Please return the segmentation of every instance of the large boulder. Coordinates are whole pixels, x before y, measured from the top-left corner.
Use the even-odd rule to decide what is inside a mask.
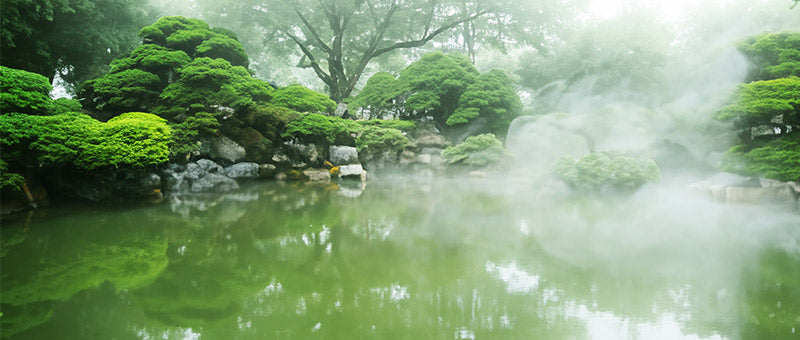
[[[203,171],[213,173],[222,173],[223,171],[223,167],[211,160],[207,159],[201,159],[196,162],[196,163]]]
[[[211,140],[210,153],[211,158],[220,161],[228,163],[235,163],[244,159],[246,155],[246,151],[245,148],[238,144],[236,142],[225,136],[220,136]]]
[[[358,153],[356,147],[346,146],[334,145],[329,147],[329,158],[332,163],[336,165],[342,165],[359,164]]]
[[[225,176],[234,179],[254,179],[260,177],[260,171],[258,163],[244,162],[240,162],[232,165],[225,168],[224,171]]]

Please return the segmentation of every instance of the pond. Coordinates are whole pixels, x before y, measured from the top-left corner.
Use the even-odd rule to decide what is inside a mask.
[[[234,193],[168,197],[164,204],[131,206],[59,204],[2,221],[1,337],[16,339],[661,339],[786,339],[800,336],[800,214],[784,207],[731,205],[714,202],[682,185],[648,186],[629,197],[574,197],[518,179],[477,179],[388,177],[362,185],[358,182],[320,185],[273,182],[253,183]]]

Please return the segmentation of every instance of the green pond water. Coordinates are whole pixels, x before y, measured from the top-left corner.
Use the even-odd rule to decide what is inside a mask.
[[[678,185],[650,186],[627,198],[575,197],[515,179],[451,179],[387,178],[366,184],[324,185],[254,183],[234,193],[176,197],[156,205],[94,205],[62,203],[4,220],[1,227],[0,335],[12,339],[800,339],[800,214],[784,207],[720,204]]]

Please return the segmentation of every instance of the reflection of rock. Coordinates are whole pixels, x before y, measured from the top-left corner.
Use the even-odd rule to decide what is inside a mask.
[[[223,192],[238,189],[238,183],[234,180],[226,176],[214,173],[208,173],[196,180],[192,181],[191,187],[191,191],[196,192],[205,192],[212,191]]]
[[[275,165],[271,164],[259,164],[259,176],[262,178],[274,178],[277,173],[277,168]]]
[[[330,172],[328,170],[320,169],[309,169],[302,172],[307,176],[309,181],[314,182],[330,182],[331,178]]]
[[[357,177],[361,178],[363,171],[364,173],[363,167],[359,164],[351,164],[349,165],[344,165],[340,167],[339,172],[339,177],[345,178],[348,177]]]

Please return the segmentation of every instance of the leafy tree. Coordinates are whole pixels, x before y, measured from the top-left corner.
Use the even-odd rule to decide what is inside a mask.
[[[353,106],[367,107],[371,116],[384,116],[386,112],[380,110],[391,110],[397,112],[400,118],[420,120],[431,117],[438,128],[463,129],[470,123],[477,122],[479,117],[483,119],[480,125],[471,129],[480,132],[491,132],[503,135],[510,122],[519,114],[522,105],[510,78],[503,71],[495,70],[482,74],[463,56],[445,54],[441,52],[430,52],[400,72],[400,76],[395,80],[390,74],[380,73],[371,78],[362,92],[353,100]]]
[[[737,128],[743,130],[742,137],[746,140],[751,140],[754,136],[754,130],[760,127],[765,127],[776,130],[770,132],[786,133],[800,129],[800,78],[795,77],[760,81],[739,85],[734,95],[733,101],[718,111],[716,118],[723,121],[732,121]]]
[[[476,168],[486,167],[499,164],[506,158],[509,157],[508,151],[504,148],[502,143],[492,134],[482,134],[480,135],[468,137],[463,143],[447,148],[442,152],[442,157],[446,164],[458,166],[464,166]]]
[[[291,86],[279,88],[275,90],[271,102],[276,105],[286,107],[301,112],[323,112],[332,113],[336,107],[336,103],[327,96],[300,85],[291,85]]]
[[[448,117],[445,123],[449,126],[465,124],[479,117],[484,117],[490,122],[488,130],[493,132],[505,134],[505,130],[521,111],[522,105],[510,78],[503,71],[493,70],[477,77],[474,83],[469,85],[459,99],[459,106],[453,114]]]
[[[751,60],[752,66],[748,79],[755,80],[738,86],[729,104],[723,107],[717,112],[716,119],[731,122],[740,131],[741,143],[732,147],[723,157],[723,169],[753,176],[761,176],[784,181],[800,181],[800,174],[797,170],[800,158],[800,144],[797,137],[800,132],[800,77],[796,76],[800,70],[800,33],[785,32],[776,34],[768,33],[748,38],[739,45],[740,50]]]
[[[394,116],[398,115],[398,106],[395,99],[401,94],[395,75],[385,72],[378,72],[369,78],[363,90],[351,100],[350,107],[354,108],[358,108],[366,112],[368,117],[373,118],[378,118],[388,112]]]
[[[404,102],[405,117],[422,118],[430,115],[436,123],[442,124],[457,108],[461,94],[466,90],[467,86],[474,82],[480,72],[464,57],[457,55],[447,55],[440,52],[433,52],[425,55],[402,71],[398,79],[398,86],[406,98]]]
[[[509,41],[529,43],[544,41],[545,31],[558,24],[563,12],[550,9],[569,7],[545,1],[527,1],[521,4],[517,1],[500,0],[480,1],[431,1],[423,0],[401,1],[363,1],[345,2],[330,0],[319,1],[303,0],[281,1],[217,1],[201,0],[197,3],[210,19],[231,22],[230,18],[245,18],[251,27],[246,30],[253,32],[264,32],[268,38],[252,41],[273,41],[270,52],[298,53],[301,57],[299,66],[313,70],[316,76],[325,84],[332,99],[338,102],[350,96],[371,63],[394,52],[421,47],[438,38],[440,43],[450,40],[444,37],[457,35],[468,36],[472,52],[481,42],[486,46],[502,47]],[[464,25],[482,18],[479,25]]]
[[[796,77],[800,76],[800,32],[785,32],[781,33],[766,33],[761,35],[750,37],[739,44],[739,50],[749,58],[752,63],[748,81],[765,80],[795,76]]]
[[[724,170],[752,176],[762,176],[782,181],[800,181],[800,133],[794,133],[768,141],[734,146],[724,156],[722,166]]]
[[[136,44],[136,31],[149,20],[148,15],[149,7],[139,1],[131,0],[43,0],[39,1],[17,0],[4,0],[0,5],[3,18],[0,28],[1,46],[0,63],[5,66],[21,69],[41,74],[52,80],[58,71],[66,81],[74,85],[102,73],[112,59],[131,50]]]
[[[266,83],[252,77],[246,67],[249,62],[244,50],[233,34],[225,30],[213,29],[201,20],[182,17],[163,17],[151,25],[141,29],[140,33],[144,43],[138,47],[127,57],[112,61],[110,72],[99,78],[86,82],[82,87],[79,94],[81,100],[90,111],[105,119],[123,112],[134,111],[151,111],[180,123],[187,115],[195,112],[212,110],[211,106],[247,107],[259,101],[264,102],[271,98],[272,88]]]
[[[632,191],[649,182],[657,182],[660,178],[659,168],[655,162],[649,159],[628,157],[597,152],[588,154],[577,161],[570,157],[564,157],[558,160],[554,167],[555,174],[570,186],[576,190],[592,192],[619,191]]]

